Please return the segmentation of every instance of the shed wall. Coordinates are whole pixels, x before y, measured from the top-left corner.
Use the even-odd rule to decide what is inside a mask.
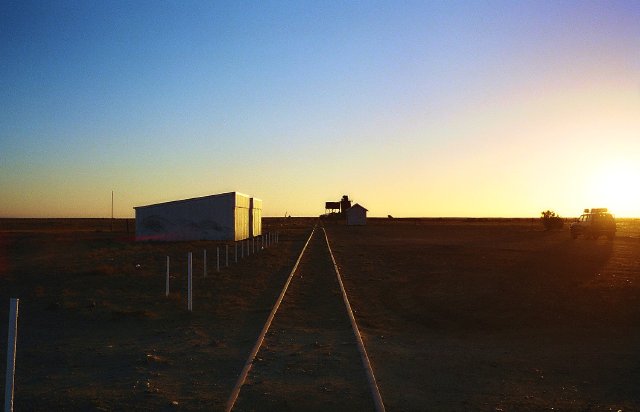
[[[253,237],[262,235],[262,200],[255,198],[251,198],[250,223],[250,236]]]
[[[366,211],[361,208],[354,208],[347,209],[346,216],[347,225],[366,225]]]
[[[136,240],[240,240],[249,237],[249,211],[250,201],[248,196],[235,192],[140,207],[136,208]]]
[[[232,240],[241,240],[249,238],[250,234],[249,218],[250,212],[250,197],[236,192],[235,195],[235,208],[234,212],[235,220],[235,238]]]

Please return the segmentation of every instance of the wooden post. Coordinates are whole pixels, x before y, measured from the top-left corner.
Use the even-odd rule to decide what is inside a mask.
[[[207,275],[207,253],[206,249],[204,249],[203,254],[203,277],[206,277]]]
[[[170,290],[170,258],[168,255],[166,258],[166,281],[165,296],[169,296]]]
[[[19,299],[11,298],[10,303],[9,323],[8,332],[7,357],[7,364],[5,386],[5,412],[13,412],[14,383],[15,373],[16,344],[17,340],[17,325],[18,315]]]
[[[192,252],[188,252],[188,286],[188,310],[192,312]]]
[[[111,198],[111,227],[110,231],[113,232],[113,228],[114,214],[113,210],[114,208],[114,193],[112,189]]]
[[[240,242],[241,246],[241,258],[244,258],[244,241],[241,240]]]
[[[229,265],[229,246],[227,243],[225,246],[225,266],[228,267]]]
[[[238,253],[237,242],[234,242],[234,249],[235,247],[234,255],[235,263],[239,262],[238,261]]]
[[[220,272],[220,256],[219,245],[216,249],[217,254],[216,252],[217,257],[216,262],[216,271],[219,272]]]

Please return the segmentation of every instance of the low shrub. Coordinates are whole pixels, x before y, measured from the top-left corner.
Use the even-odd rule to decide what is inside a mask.
[[[550,210],[541,212],[541,220],[545,230],[562,229],[564,224],[564,220],[558,215],[554,212]]]

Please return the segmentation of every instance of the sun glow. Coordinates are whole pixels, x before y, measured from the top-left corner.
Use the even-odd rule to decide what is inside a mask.
[[[640,182],[640,166],[627,162],[615,162],[607,165],[598,171],[592,180],[592,183],[588,183],[590,190],[589,200],[593,202],[590,207],[606,207],[618,217],[640,217],[640,190],[637,183]]]

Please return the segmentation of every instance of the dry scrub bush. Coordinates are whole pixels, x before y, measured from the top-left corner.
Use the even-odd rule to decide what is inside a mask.
[[[550,210],[541,212],[541,220],[545,230],[562,229],[564,224],[564,220],[558,215],[554,212]]]

